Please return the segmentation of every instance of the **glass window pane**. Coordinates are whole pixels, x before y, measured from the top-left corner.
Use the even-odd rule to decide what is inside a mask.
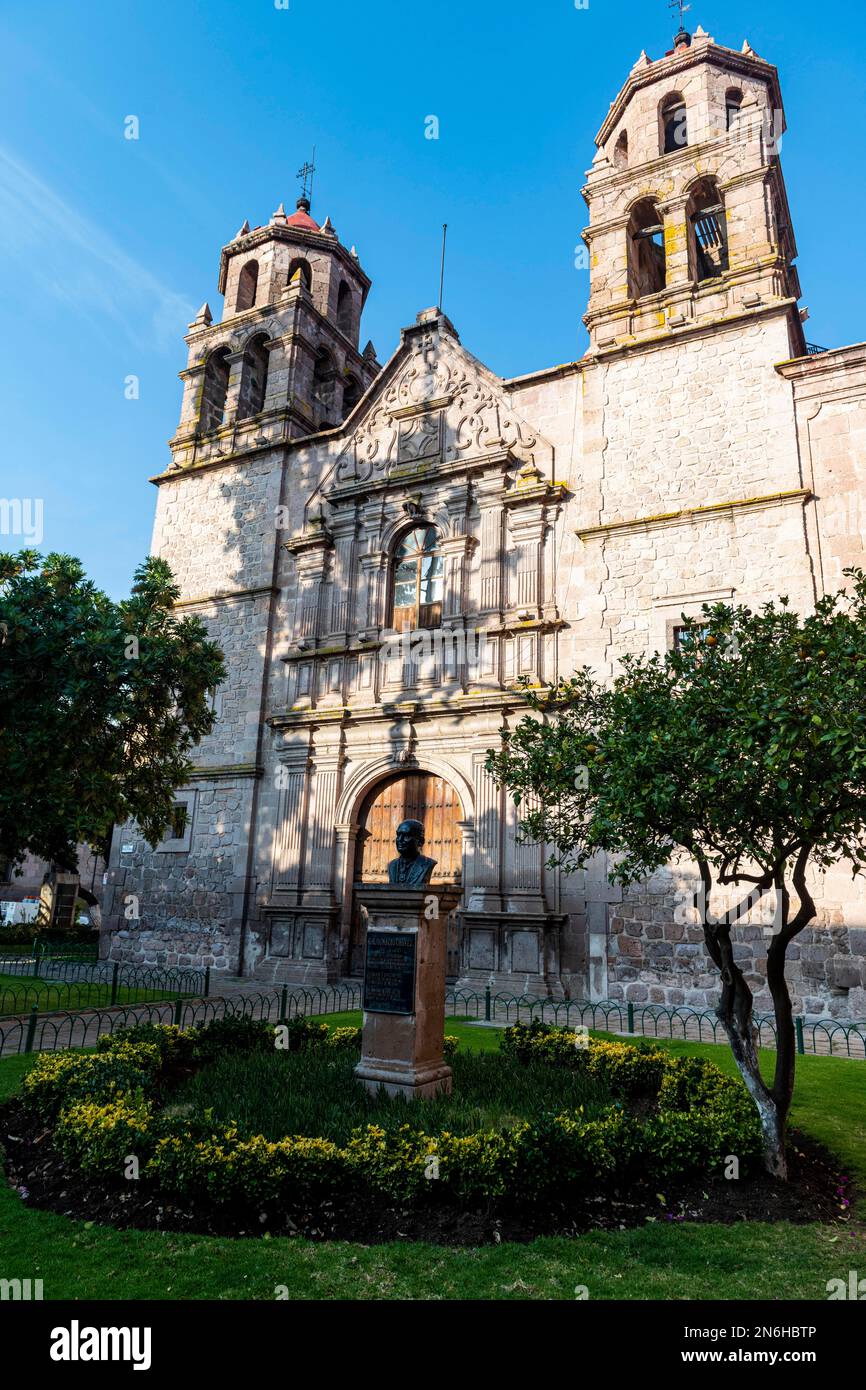
[[[421,593],[421,602],[426,604],[440,601],[443,593],[443,577],[440,575],[429,577],[422,582]]]
[[[415,605],[417,591],[414,576],[412,582],[404,582],[395,584],[394,599],[394,608],[410,606]]]

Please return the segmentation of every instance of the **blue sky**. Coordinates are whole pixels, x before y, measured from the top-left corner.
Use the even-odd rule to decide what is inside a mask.
[[[44,498],[44,547],[77,554],[97,583],[121,598],[149,545],[156,490],[146,480],[164,467],[179,409],[185,326],[205,298],[218,313],[218,252],[247,217],[254,226],[297,197],[296,170],[317,145],[313,215],[328,215],[374,281],[362,329],[385,361],[405,324],[437,298],[441,223],[450,224],[444,305],[468,347],[504,376],[580,356],[588,277],[573,265],[585,212],[580,190],[601,119],[642,48],[661,57],[677,26],[663,0],[534,0],[366,0],[290,0],[287,10],[268,0],[43,1],[0,10],[0,293],[5,321],[0,347],[4,407],[0,460],[0,496]],[[866,282],[860,246],[866,221],[866,188],[858,152],[866,125],[866,7],[852,1],[827,9],[799,0],[695,0],[686,22],[739,49],[744,38],[780,69],[789,127],[781,157],[791,200],[810,339],[830,347],[866,339]],[[139,376],[140,399],[125,400],[124,379]],[[129,114],[141,122],[138,141],[123,138]],[[424,139],[428,115],[440,119],[439,140]]]

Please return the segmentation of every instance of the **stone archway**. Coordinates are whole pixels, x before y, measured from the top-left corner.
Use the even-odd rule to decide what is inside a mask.
[[[363,973],[366,928],[356,901],[356,889],[362,883],[387,883],[387,865],[395,856],[394,837],[397,825],[404,819],[418,819],[424,824],[425,839],[424,852],[437,860],[432,883],[462,883],[463,829],[463,808],[458,793],[448,780],[435,773],[421,770],[390,775],[374,785],[363,800],[358,817],[359,828],[356,839],[353,879],[353,900],[349,949],[349,973],[356,977]],[[456,917],[452,914],[448,924],[448,974],[456,976],[459,969]]]

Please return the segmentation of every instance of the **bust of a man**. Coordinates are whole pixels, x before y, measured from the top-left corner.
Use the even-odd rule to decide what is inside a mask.
[[[396,847],[398,851],[398,857],[391,861],[388,867],[389,885],[419,888],[427,884],[437,861],[422,854],[421,849],[424,842],[423,826],[419,821],[410,819],[399,824],[396,833]]]

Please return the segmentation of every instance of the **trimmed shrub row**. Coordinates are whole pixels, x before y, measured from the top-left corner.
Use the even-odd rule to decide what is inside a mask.
[[[674,1058],[659,1049],[590,1039],[586,1047],[576,1034],[547,1025],[516,1026],[505,1033],[502,1050],[516,1059],[584,1069],[605,1082],[616,1101],[601,1115],[588,1116],[580,1109],[565,1114],[547,1114],[504,1131],[430,1135],[408,1124],[390,1132],[373,1124],[356,1131],[344,1147],[320,1137],[290,1136],[272,1142],[260,1135],[244,1138],[233,1125],[215,1131],[212,1122],[162,1114],[155,1105],[161,1075],[176,1062],[207,1061],[220,1052],[274,1047],[274,1027],[241,1019],[226,1019],[186,1033],[163,1025],[144,1025],[101,1040],[98,1054],[43,1054],[25,1079],[24,1102],[43,1118],[54,1118],[54,1143],[71,1164],[100,1177],[118,1178],[128,1154],[139,1157],[141,1176],[164,1192],[223,1203],[285,1203],[312,1196],[332,1196],[352,1186],[408,1201],[433,1192],[467,1201],[566,1197],[579,1190],[643,1178],[655,1181],[720,1170],[728,1155],[736,1154],[744,1168],[761,1153],[757,1114],[744,1088],[704,1059]],[[355,1047],[360,1029],[335,1030],[300,1019],[292,1035],[298,1047]],[[653,1102],[645,1119],[628,1112],[622,1102],[644,1095]]]

